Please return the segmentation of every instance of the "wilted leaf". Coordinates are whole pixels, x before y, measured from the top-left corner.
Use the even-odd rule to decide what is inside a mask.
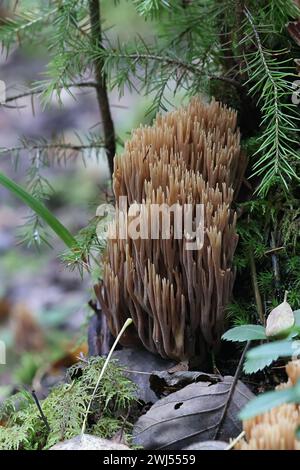
[[[242,342],[252,340],[262,340],[267,338],[264,327],[259,325],[253,325],[244,325],[232,328],[222,335],[222,339],[228,341],[238,342]]]
[[[14,336],[14,341],[16,345],[17,350],[21,352],[28,351],[42,351],[45,346],[45,340],[43,331],[41,327],[38,323],[34,316],[29,309],[22,303],[15,305],[12,311],[12,328]]]
[[[118,359],[119,364],[123,366],[125,375],[137,385],[136,399],[137,399],[146,403],[155,403],[159,397],[151,390],[149,379],[153,371],[163,371],[173,366],[174,366],[174,361],[166,360],[143,349],[135,349],[125,348],[121,350],[113,352],[113,358]]]
[[[97,450],[101,451],[108,450],[131,450],[127,446],[105,439],[100,438],[96,436],[84,434],[83,435],[79,435],[73,438],[59,443],[50,448],[50,450],[69,450],[73,451],[82,450]]]
[[[8,300],[4,298],[0,298],[0,323],[4,322],[9,318],[11,311],[12,306]]]
[[[155,393],[158,397],[169,395],[167,394],[173,393],[192,383],[199,382],[210,382],[211,384],[219,382],[223,379],[218,375],[212,374],[208,374],[201,372],[192,371],[178,372],[171,373],[165,370],[163,371],[156,371],[151,374],[150,379],[150,384],[151,388]]]
[[[276,391],[267,392],[257,397],[247,404],[243,409],[239,415],[240,419],[245,420],[261,414],[273,408],[281,405],[285,403],[289,403],[293,402],[300,403],[300,379],[297,384],[293,387],[287,388],[282,390]]]
[[[139,418],[134,428],[134,444],[139,445],[147,449],[182,449],[188,446],[202,441],[213,440],[225,406],[232,383],[233,377],[225,377],[223,381],[216,384],[209,382],[192,384],[156,402],[146,414]],[[220,433],[220,439],[225,441],[241,433],[241,423],[237,417],[239,412],[254,395],[244,384],[239,381],[236,387],[228,408]]]
[[[284,301],[271,311],[267,318],[266,327],[266,334],[268,337],[272,336],[276,336],[282,334],[287,331],[294,326],[295,320],[293,312],[291,307],[285,299]]]

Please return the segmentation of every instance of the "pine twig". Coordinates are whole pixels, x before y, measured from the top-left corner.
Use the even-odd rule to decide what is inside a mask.
[[[130,59],[133,61],[146,60],[150,60],[158,62],[177,67],[193,74],[198,75],[203,75],[203,68],[200,69],[195,65],[191,63],[187,63],[177,58],[173,58],[156,54],[146,53],[134,53],[126,54],[118,54],[118,57],[126,59]],[[208,74],[208,78],[225,82],[237,88],[242,88],[241,83],[234,79],[226,76],[221,76],[213,74]]]
[[[5,107],[7,103],[20,99],[31,96],[37,95],[43,92],[43,87],[39,88],[38,88],[24,92],[14,96],[8,97],[5,102],[6,103],[0,103],[0,106],[4,106]],[[65,88],[70,88],[74,87],[79,88],[94,88],[98,87],[96,82],[89,81],[91,82],[86,82],[72,83],[65,85]]]
[[[96,143],[89,144],[83,145],[85,144],[78,145],[67,143],[62,143],[42,144],[38,144],[31,146],[19,146],[7,148],[0,148],[0,153],[6,153],[19,152],[23,150],[32,151],[39,150],[43,151],[52,150],[69,150],[73,151],[78,152],[95,148],[104,148],[104,143],[100,142],[101,143]]]

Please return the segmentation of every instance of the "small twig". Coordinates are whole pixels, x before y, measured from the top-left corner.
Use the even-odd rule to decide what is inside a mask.
[[[280,246],[282,247],[275,247],[266,251],[265,251],[264,255],[272,254],[272,253],[280,251],[285,249],[285,246]]]
[[[27,97],[32,97],[32,96],[41,94],[44,90],[43,86],[34,90],[29,90],[27,91],[14,96],[8,97],[5,101],[5,103],[0,103],[0,106],[6,106],[7,103],[21,99]],[[64,88],[68,88],[68,89],[73,87],[82,88],[96,88],[98,83],[94,82],[80,82],[78,83],[71,83],[64,86]]]
[[[229,407],[236,387],[241,371],[245,356],[250,344],[250,341],[247,341],[246,345],[241,356],[234,376],[228,395],[221,417],[217,426],[216,431],[214,436],[214,440],[217,440],[220,434],[224,421],[226,417],[227,413]]]
[[[273,273],[274,273],[275,287],[278,298],[280,295],[280,270],[278,256],[277,258],[276,252],[272,251],[274,252],[271,254]],[[275,232],[274,230],[271,234],[271,249],[276,247]]]
[[[246,434],[245,431],[242,431],[226,448],[223,450],[230,450],[235,447],[235,446],[245,435]]]
[[[146,372],[134,370],[128,369],[124,369],[123,368],[124,372],[136,374],[146,375],[151,376],[152,374],[152,372]]]
[[[42,409],[36,394],[35,390],[32,390],[31,393],[33,397],[40,414],[40,416],[45,425],[48,432],[50,433],[51,429],[49,425],[48,421]]]
[[[85,150],[96,148],[104,148],[104,143],[100,142],[84,145],[75,145],[67,143],[39,144],[31,146],[20,146],[8,148],[0,148],[0,153],[6,153],[19,152],[25,150],[29,151],[40,150],[70,150],[78,152]]]
[[[265,318],[264,313],[263,306],[257,280],[257,274],[255,262],[253,254],[250,250],[249,252],[250,267],[252,284],[254,293],[258,316],[262,325],[266,324],[265,323]]]
[[[131,407],[129,407],[125,417],[120,431],[119,442],[120,443],[122,443],[125,429],[127,423],[130,415],[131,409]]]
[[[16,106],[6,104],[10,102],[16,101],[23,98],[29,97],[33,98],[34,96],[39,95],[44,91],[43,87],[32,90],[28,90],[22,93],[13,96],[7,97],[5,102],[0,104],[0,106],[11,109],[23,109],[27,107],[23,105],[21,106]],[[98,83],[90,81],[91,82],[83,82],[66,84],[63,88],[68,89],[75,87],[76,88],[96,88]],[[122,109],[128,109],[128,106],[117,104],[111,104],[111,107]]]

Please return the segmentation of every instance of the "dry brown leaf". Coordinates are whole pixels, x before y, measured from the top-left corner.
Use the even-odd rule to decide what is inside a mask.
[[[295,321],[293,311],[291,307],[285,297],[285,300],[275,308],[272,310],[267,319],[266,326],[266,336],[275,336],[279,335],[283,333],[294,325]]]
[[[193,444],[214,439],[215,433],[218,428],[223,411],[232,385],[233,377],[227,376],[220,383],[212,384],[208,382],[201,382],[189,385],[177,392],[171,394],[155,403],[147,413],[139,418],[134,427],[134,436],[133,441],[135,445],[139,445],[147,449],[162,449],[179,450]],[[242,382],[238,381],[220,432],[220,439],[226,441],[242,432],[242,425],[238,417],[239,412],[254,395]]]
[[[12,312],[12,326],[16,348],[16,350],[20,352],[27,351],[40,351],[44,349],[45,345],[45,341],[43,332],[37,321],[34,316],[29,310],[23,303],[19,303],[14,306]]]

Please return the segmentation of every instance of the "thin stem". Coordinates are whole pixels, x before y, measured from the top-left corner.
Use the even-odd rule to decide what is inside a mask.
[[[229,450],[233,449],[238,442],[243,438],[245,437],[246,433],[247,432],[243,431],[223,450]]]
[[[78,152],[85,150],[96,148],[103,148],[105,144],[103,142],[97,143],[88,144],[84,145],[75,145],[67,143],[40,144],[42,145],[37,144],[32,146],[19,146],[8,148],[0,148],[0,153],[6,153],[19,152],[23,150],[32,151],[39,150],[43,151],[44,150],[70,150]]]
[[[254,257],[252,252],[250,250],[249,255],[250,265],[251,277],[254,294],[257,309],[258,315],[259,318],[262,325],[266,324],[265,323],[265,319],[263,306],[261,297],[258,285],[257,274],[255,262]]]
[[[106,82],[106,74],[103,72],[104,62],[102,58],[97,58],[94,62],[95,74],[97,85],[96,87],[98,103],[102,117],[104,134],[105,146],[107,153],[109,167],[111,175],[112,175],[114,168],[114,158],[116,151],[116,141],[114,125],[112,118],[108,96]],[[101,15],[100,8],[100,0],[89,0],[92,42],[97,48],[103,50],[102,37]]]
[[[124,324],[117,337],[106,359],[96,384],[94,388],[93,393],[87,407],[82,427],[81,434],[83,435],[85,432],[87,421],[91,406],[94,399],[101,380],[104,374],[111,359],[113,353],[121,337],[125,331],[133,322],[132,318],[128,318]]]
[[[47,419],[42,409],[36,394],[35,390],[31,390],[33,391],[31,393],[33,397],[40,414],[41,418],[45,425],[48,432],[50,433],[51,430]]]
[[[26,92],[10,97],[6,99],[5,103],[0,103],[0,106],[4,106],[8,103],[26,97],[41,94],[44,90],[43,86],[35,89],[26,91]],[[96,88],[98,83],[94,82],[80,82],[78,83],[71,83],[64,86],[64,88],[68,88],[68,89],[73,87],[80,88]]]
[[[215,433],[214,440],[217,440],[219,436],[230,405],[237,384],[241,371],[245,356],[250,344],[250,341],[247,341],[246,345],[241,356],[234,376],[224,408]]]

